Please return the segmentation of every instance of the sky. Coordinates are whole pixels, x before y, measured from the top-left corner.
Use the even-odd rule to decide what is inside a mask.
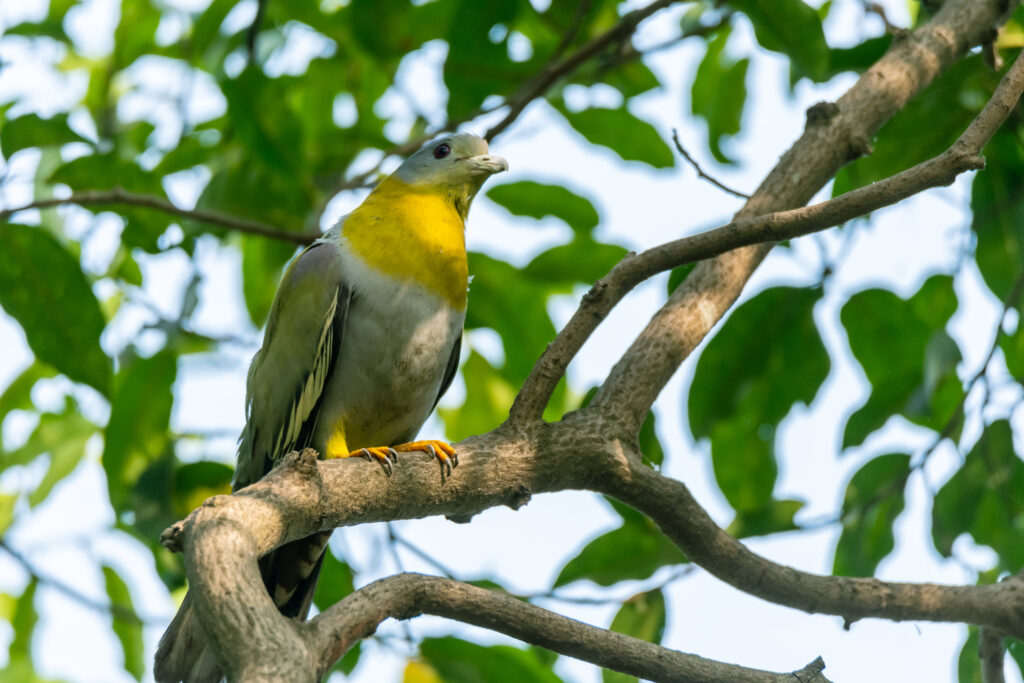
[[[969,175],[952,184],[879,212],[849,238],[832,232],[795,241],[789,250],[776,249],[747,285],[744,299],[773,284],[806,285],[819,281],[824,255],[844,261],[814,313],[833,364],[830,375],[810,408],[796,408],[779,434],[780,474],[775,495],[808,501],[798,520],[811,525],[836,515],[848,477],[868,459],[900,444],[924,450],[934,436],[897,420],[861,447],[839,455],[839,426],[867,395],[869,387],[850,355],[837,310],[849,293],[880,285],[907,297],[930,273],[955,270],[966,244]],[[793,670],[822,655],[831,681],[955,681],[955,661],[966,632],[961,626],[866,620],[845,631],[839,617],[811,616],[745,595],[698,569],[666,587],[670,605],[665,646],[776,672]],[[509,160],[512,171],[492,182],[535,180],[563,184],[594,200],[602,216],[598,237],[640,249],[723,224],[742,202],[711,187],[682,162],[659,172],[588,144],[543,103],[536,103],[491,149]],[[512,591],[544,592],[560,568],[590,539],[617,526],[617,518],[591,493],[540,494],[521,510],[491,509],[464,526],[433,518],[395,524],[400,533],[465,578],[495,573]],[[86,459],[41,508],[20,519],[7,539],[46,574],[104,602],[99,561],[110,563],[128,580],[138,612],[148,620],[145,635],[148,660],[176,605],[155,574],[150,553],[123,533],[107,531],[112,522],[96,439]],[[634,102],[633,112],[654,123],[667,140],[676,127],[684,145],[712,174],[733,187],[752,191],[802,129],[804,109],[821,100],[838,98],[855,80],[849,74],[823,86],[802,82],[788,95],[788,64],[782,58],[757,50],[746,82],[750,91],[743,133],[726,143],[739,165],[723,169],[706,152],[704,125],[690,115],[689,86],[703,51],[694,41],[648,58],[665,87]],[[201,446],[183,445],[183,457],[229,461],[242,423],[245,369],[260,337],[247,321],[240,286],[238,251],[210,239],[200,242],[197,261],[203,279],[194,327],[208,334],[240,337],[222,356],[183,359],[175,389],[173,427],[179,432],[213,432],[220,435]],[[879,567],[880,579],[972,583],[974,570],[991,564],[991,552],[960,539],[955,560],[942,560],[931,545],[929,498],[961,462],[954,449],[943,445],[909,484],[907,506],[897,523],[897,549]],[[76,681],[128,681],[105,616],[43,586],[35,658],[40,674]],[[733,514],[714,484],[706,443],[693,443],[686,422],[686,390],[695,364],[686,362],[656,404],[661,441],[667,452],[665,474],[683,480],[720,525],[727,525]],[[664,299],[664,276],[637,288],[597,331],[570,368],[570,381],[577,390],[600,381]],[[481,197],[470,214],[467,246],[520,263],[568,237],[569,229],[557,221],[517,218]],[[955,281],[961,305],[948,329],[964,351],[961,378],[973,376],[988,349],[1000,309],[971,265]],[[404,91],[428,112],[445,101],[439,75],[445,46],[431,42],[402,64],[394,93],[379,104],[380,112],[397,114],[392,133],[403,131]],[[55,83],[34,64],[41,56],[19,47],[1,49],[0,101],[31,91],[32,105],[50,114],[75,93],[75,83]],[[401,549],[399,568],[386,546],[383,526],[375,525],[336,532],[334,542],[367,582],[401,569],[434,573],[436,569]],[[755,552],[800,569],[827,574],[839,529],[826,527],[746,542]],[[187,257],[174,251],[141,258],[147,305],[173,318],[191,274]],[[398,680],[409,649],[401,626],[385,624],[352,679],[361,683]],[[97,55],[107,50],[117,13],[114,0],[94,0],[73,15],[68,31]],[[836,0],[825,32],[837,47],[883,31],[878,17],[865,17],[860,0]],[[86,268],[103,264],[117,243],[120,221],[108,215],[90,225],[81,210],[67,210],[72,230],[91,231],[82,255]],[[31,362],[23,334],[12,320],[0,313],[0,388]],[[146,306],[135,305],[119,318],[103,340],[108,349],[134,338],[155,348],[160,338],[138,332],[153,316]],[[32,153],[21,153],[4,170],[15,178],[0,190],[0,206],[16,205],[31,198]],[[432,617],[409,623],[415,637],[463,632],[486,642],[515,642],[496,634]],[[323,46],[307,31],[294,29],[291,44],[273,68],[299,71]],[[547,601],[544,605],[596,625],[607,626],[617,606]],[[667,10],[642,26],[637,42],[651,46],[675,35],[679,13]],[[156,63],[138,64],[132,78],[169,89],[184,87],[179,75]],[[44,12],[45,2],[0,2],[0,28]],[[20,594],[28,576],[0,553],[0,590]],[[595,668],[562,657],[555,671],[569,681],[599,681]],[[202,179],[185,175],[166,189],[186,207],[196,200]],[[567,94],[570,104],[615,103],[609,88],[577,88]],[[25,415],[12,415],[4,425],[5,447],[15,446],[34,426]],[[195,115],[223,106],[200,79],[188,103]],[[346,192],[329,203],[325,226],[358,204],[366,192]],[[472,332],[465,344],[495,360],[502,352],[492,333]],[[672,570],[663,569],[647,582],[633,582],[607,591],[620,599],[666,581]],[[566,322],[584,288],[549,306],[557,325]],[[34,481],[43,471],[37,467],[0,476],[0,489]],[[905,27],[910,22],[903,0],[882,1],[892,22]],[[69,384],[58,379],[36,390],[39,401],[58,400]],[[143,97],[124,105],[127,114],[165,116]],[[735,53],[754,52],[752,30],[740,20]],[[443,403],[457,405],[465,392],[459,379]],[[102,420],[105,407],[83,396],[89,415]],[[438,436],[443,426],[433,417],[420,433]],[[0,623],[0,650],[13,637],[9,626]],[[593,587],[575,586],[567,594],[594,597]],[[249,3],[227,20],[246,23]],[[1018,396],[1006,395],[989,410],[997,412]],[[489,123],[483,119],[464,128],[481,134]],[[973,420],[964,433],[977,435],[980,426]],[[195,9],[204,2],[171,3]]]

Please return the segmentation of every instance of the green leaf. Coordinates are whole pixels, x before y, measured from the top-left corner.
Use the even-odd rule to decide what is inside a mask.
[[[574,285],[581,283],[591,284],[603,277],[620,261],[627,255],[625,247],[597,242],[585,235],[578,235],[568,244],[553,247],[539,254],[522,269],[522,274],[527,277],[553,286],[548,291],[570,293]]]
[[[102,567],[107,593],[111,605],[116,608],[112,611],[112,625],[122,649],[124,668],[137,680],[141,680],[145,670],[142,624],[138,619],[131,619],[117,612],[122,609],[134,613],[134,608],[129,588],[112,567],[106,566]]]
[[[691,112],[707,121],[709,149],[719,163],[735,163],[721,149],[721,138],[739,133],[746,96],[745,81],[749,59],[734,61],[724,56],[723,52],[730,33],[729,29],[722,29],[708,44],[707,51],[696,71],[691,91]]]
[[[1013,334],[1004,334],[1000,336],[999,345],[1003,352],[1007,368],[1011,375],[1019,382],[1024,381],[1024,324],[1018,323],[1017,328]],[[0,419],[2,419],[3,412],[0,409]],[[0,404],[2,404],[2,399],[0,399]]]
[[[147,0],[122,0],[120,7],[120,20],[115,30],[112,57],[114,70],[124,69],[145,53],[155,51],[155,34],[161,18],[161,13]]]
[[[653,411],[649,411],[641,427],[639,434],[639,443],[643,461],[650,466],[659,467],[663,463],[664,457],[664,451],[657,435],[656,422],[656,418]]]
[[[518,64],[508,59],[508,33],[497,42],[490,41],[489,33],[495,25],[511,26],[520,10],[520,3],[515,0],[492,0],[488,2],[473,0],[455,0],[452,11],[457,20],[451,22],[447,33],[448,53],[443,69],[444,83],[448,91],[448,116],[450,121],[464,117],[480,106],[488,95],[510,90],[529,72],[526,64]]]
[[[53,368],[36,360],[13,379],[0,396],[0,426],[8,413],[14,410],[29,410],[33,408],[31,397],[31,391],[39,380],[53,378],[57,373]]]
[[[978,267],[986,284],[996,297],[1006,300],[1020,274],[1024,272],[1024,198],[1012,189],[1024,183],[1024,149],[1013,129],[1000,129],[986,149],[987,167],[975,176],[972,187],[971,208],[973,216],[972,229],[977,236],[976,259]],[[1010,371],[1020,377],[1019,354],[1015,353],[1007,361],[1014,364]],[[1022,334],[1018,329],[1016,346],[1024,346],[1020,338]]]
[[[445,683],[558,683],[562,681],[529,651],[504,645],[486,647],[451,637],[425,639],[420,645],[421,655],[437,672]]]
[[[508,411],[515,396],[515,389],[485,358],[473,350],[461,370],[466,384],[466,400],[460,407],[453,409],[439,408],[437,412],[444,422],[447,436],[455,442],[472,435],[483,433],[495,427],[508,415]]]
[[[22,149],[58,145],[86,140],[72,130],[68,125],[68,118],[66,114],[58,114],[46,119],[30,113],[6,121],[0,129],[0,150],[8,160],[13,154]]]
[[[245,235],[242,239],[242,283],[246,306],[253,324],[257,327],[261,327],[265,324],[271,308],[284,267],[296,252],[295,246],[281,241]]]
[[[173,454],[172,449],[168,448],[154,460],[147,462],[141,459],[134,462],[132,466],[143,468],[134,480],[123,484],[128,488],[126,500],[118,505],[118,509],[130,510],[132,514],[126,527],[141,538],[144,542],[152,543],[153,539],[158,539],[163,530],[187,514],[192,509],[179,513],[178,506],[183,504],[175,497],[176,470],[179,464]]]
[[[667,283],[667,293],[670,295],[683,283],[696,266],[696,263],[690,263],[673,269],[669,273],[669,277]]]
[[[137,164],[123,159],[113,152],[78,157],[57,168],[49,177],[48,182],[66,184],[74,191],[78,192],[91,190],[102,191],[119,188],[135,194],[149,195],[162,199],[166,199],[159,176],[144,170]],[[95,213],[110,211],[125,219],[125,227],[121,236],[122,244],[128,248],[137,247],[152,253],[160,251],[158,239],[166,230],[171,221],[167,215],[152,209],[126,206],[122,204],[113,203],[109,204],[91,204],[84,207]]]
[[[518,386],[526,377],[547,344],[555,335],[555,330],[546,310],[547,287],[528,278],[518,269],[509,263],[473,251],[469,256],[469,272],[474,275],[470,288],[466,324],[467,330],[482,327],[495,330],[502,337],[505,353],[505,365],[501,368],[502,374],[511,384]]]
[[[882,36],[868,39],[857,45],[847,48],[829,48],[829,58],[827,62],[829,70],[827,79],[848,71],[862,73],[880,59],[889,48],[892,42],[892,37],[889,33]]]
[[[544,184],[533,181],[521,181],[494,186],[486,193],[488,197],[514,215],[539,219],[550,216],[560,219],[579,234],[587,235],[599,224],[599,216],[591,201],[561,186]]]
[[[325,550],[319,578],[314,595],[314,603],[320,612],[335,604],[354,591],[354,573],[348,564],[336,557],[328,546]],[[361,652],[361,641],[352,646],[334,665],[330,671],[339,671],[346,675],[350,674],[355,668],[360,658]]]
[[[635,595],[626,601],[614,618],[610,626],[611,630],[656,644],[662,641],[666,624],[666,607],[664,595],[660,588]]]
[[[829,52],[820,20],[815,10],[800,0],[731,0],[730,4],[746,14],[751,21],[758,41],[766,49],[789,55],[798,74],[807,76],[816,81],[826,80],[829,70]]]
[[[663,637],[666,621],[666,609],[664,596],[660,588],[633,596],[624,603],[612,621],[610,630],[654,643],[660,643]],[[607,683],[633,683],[639,680],[635,677],[605,668],[602,672],[602,682]]]
[[[99,430],[94,424],[82,417],[77,408],[69,399],[67,408],[63,414],[43,414],[35,431],[23,447],[11,455],[10,461],[16,462],[24,458],[26,449],[49,453],[49,464],[45,475],[38,485],[29,495],[29,504],[34,507],[46,499],[53,487],[73,471],[84,456],[87,442]]]
[[[890,291],[879,289],[866,290],[851,296],[841,311],[840,318],[847,331],[851,350],[863,369],[872,387],[870,395],[864,404],[851,415],[844,429],[843,448],[859,445],[872,433],[883,426],[895,413],[923,426],[941,431],[951,417],[963,392],[955,371],[960,358],[959,350],[943,328],[958,306],[950,276],[932,276],[910,300],[903,300]]]
[[[10,527],[14,520],[14,509],[18,499],[18,496],[14,494],[0,493],[0,535],[4,534]]]
[[[641,580],[649,578],[659,567],[684,563],[686,558],[676,545],[670,541],[650,519],[626,507],[623,526],[592,539],[563,568],[554,582],[554,589],[585,578],[603,586],[609,586],[624,580]]]
[[[174,478],[174,508],[177,516],[182,519],[212,496],[230,494],[233,468],[225,464],[209,461],[201,461],[182,465],[176,470]]]
[[[932,536],[936,547],[943,556],[950,557],[954,541],[962,534],[969,533],[977,544],[990,546],[999,556],[998,568],[1003,571],[1016,572],[1024,565],[1024,546],[1019,542],[1024,530],[1024,461],[1014,452],[1012,431],[1008,421],[1000,420],[989,425],[966,457],[963,465],[935,495],[932,516]]]
[[[354,573],[347,563],[337,558],[329,547],[325,549],[323,562],[319,579],[314,597],[314,603],[319,611],[323,611],[335,604],[354,591]]]
[[[981,665],[979,657],[979,636],[977,627],[972,625],[968,627],[968,636],[961,650],[957,660],[957,671],[958,683],[985,683],[981,674]]]
[[[795,522],[795,516],[804,506],[803,501],[793,500],[770,500],[759,508],[738,510],[734,519],[727,529],[728,533],[736,538],[746,538],[796,530],[799,528]]]
[[[111,378],[111,363],[100,347],[100,337],[105,324],[99,305],[75,258],[62,247],[53,236],[41,229],[19,225],[6,225],[0,232],[0,304],[24,329],[29,346],[39,359],[49,364],[73,380],[89,384],[104,394],[109,393]]]
[[[955,63],[915,97],[883,126],[872,143],[872,152],[845,166],[836,176],[832,191],[836,196],[890,176],[941,153],[955,141],[989,98],[999,77],[987,67],[980,55],[971,55]],[[988,150],[995,148],[996,144],[989,144]]]
[[[818,289],[778,287],[766,290],[739,306],[711,340],[699,359],[687,401],[691,431],[696,439],[710,437],[712,460],[717,482],[736,512],[770,510],[771,496],[777,474],[774,451],[775,429],[796,402],[810,404],[830,371],[830,360],[814,324],[813,309],[822,294]],[[757,340],[756,352],[750,347],[753,339]]]
[[[847,486],[843,504],[842,520],[843,528],[835,551],[833,573],[837,575],[869,577],[873,575],[879,562],[894,549],[893,525],[904,506],[904,488],[910,473],[910,456],[903,454],[886,454],[870,460],[855,473]]]
[[[31,577],[28,584],[22,594],[15,603],[14,613],[10,623],[14,633],[14,637],[9,647],[9,660],[21,659],[31,662],[32,651],[32,642],[36,625],[38,621],[38,615],[35,605],[35,597],[38,586],[38,579]]]
[[[284,88],[286,82],[279,79],[270,79],[258,69],[248,66],[237,78],[222,80],[221,85],[228,107],[228,115],[237,137],[253,155],[277,174],[301,178],[306,169],[302,157],[303,151],[302,128],[290,106],[290,101]]]
[[[162,351],[152,357],[136,359],[125,367],[118,376],[118,386],[112,401],[110,420],[106,429],[104,450],[102,460],[107,479],[110,500],[116,510],[121,510],[127,501],[128,492],[148,465],[158,459],[170,446],[168,430],[172,404],[172,386],[175,380],[177,359],[172,352]]]
[[[560,110],[572,127],[591,143],[609,148],[626,161],[640,161],[657,168],[669,168],[675,165],[675,155],[654,126],[630,113],[627,109],[591,108],[574,113],[564,109]]]

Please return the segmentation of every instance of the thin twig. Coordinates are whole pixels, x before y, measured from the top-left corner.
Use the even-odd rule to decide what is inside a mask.
[[[22,569],[40,584],[53,589],[63,594],[67,597],[88,608],[103,614],[108,614],[121,621],[146,625],[151,624],[163,624],[167,620],[141,616],[130,607],[114,603],[105,603],[91,598],[59,580],[42,573],[24,556],[9,545],[4,539],[0,538],[0,548],[22,567]]]
[[[404,564],[397,551],[397,543],[393,529],[393,524],[389,521],[386,525],[388,536],[386,544],[396,566],[396,570],[401,573],[405,572]],[[412,650],[415,642],[408,620],[403,620],[400,627],[402,631],[404,640]]]
[[[246,34],[246,46],[249,66],[256,65],[256,48],[258,37],[266,10],[267,0],[258,0],[256,13],[252,22],[248,28]]]
[[[537,75],[515,94],[506,101],[509,110],[503,119],[489,129],[483,136],[489,141],[501,133],[518,118],[528,104],[542,95],[557,81],[575,70],[591,58],[613,44],[627,39],[641,22],[655,13],[679,1],[680,0],[657,0],[644,7],[630,12],[623,16],[615,26],[584,44],[581,48],[571,55],[555,63],[548,63]]]
[[[907,34],[907,29],[902,28],[890,22],[885,8],[877,3],[869,0],[864,0],[863,4],[866,12],[877,15],[882,21],[885,27],[887,33],[895,37],[901,37]]]
[[[591,288],[569,321],[544,352],[527,378],[510,411],[509,422],[518,423],[540,416],[568,365],[591,334],[617,303],[638,284],[656,274],[675,267],[711,258],[744,246],[777,242],[829,228],[895,203],[929,188],[950,184],[960,172],[982,168],[984,163],[979,153],[1012,110],[1024,88],[1024,60],[1019,59],[1001,80],[991,99],[955,143],[944,153],[888,178],[817,204],[733,221],[721,227],[655,247],[638,254],[629,254]],[[594,405],[612,405],[619,398],[625,387],[617,387],[609,394],[609,383],[623,382],[630,386],[637,381],[648,382],[639,372],[631,377],[610,377],[595,399]],[[632,365],[633,346],[618,363],[616,367],[642,367]],[[643,404],[638,415],[646,414],[649,406]]]
[[[941,431],[929,448],[925,451],[915,465],[917,469],[923,468],[930,456],[945,439],[950,438],[953,432],[961,422],[965,411],[966,402],[975,385],[985,376],[999,346],[999,342],[1003,334],[1003,324],[1009,311],[1016,306],[1024,292],[1024,271],[1018,275],[1014,284],[1004,300],[1002,310],[998,318],[996,328],[987,352],[978,370],[963,386],[963,393],[949,418]]]
[[[419,547],[398,534],[391,523],[387,525],[389,538],[394,542],[404,547],[422,560],[433,566],[438,571],[443,574],[446,578],[456,579],[455,573],[442,563],[427,553]]]
[[[610,45],[629,36],[643,20],[656,12],[682,0],[658,0],[649,5],[624,15],[615,26],[584,44],[578,51],[562,60],[558,48],[536,75],[498,105],[479,109],[456,119],[450,119],[441,126],[385,151],[380,160],[371,168],[347,180],[327,185],[325,202],[337,192],[355,189],[363,189],[371,186],[384,161],[392,156],[405,156],[417,150],[425,143],[443,131],[452,130],[463,124],[504,107],[510,108],[504,118],[488,130],[484,136],[489,142],[509,127],[522,113],[529,104],[546,93],[549,88],[559,80],[569,75]],[[684,33],[671,40],[672,45],[689,37],[705,35],[721,26],[732,13],[727,13],[719,22]],[[640,58],[644,53],[632,50],[628,59]],[[651,48],[656,51],[666,48],[670,44],[663,44]],[[318,218],[323,211],[322,205],[316,213]]]
[[[551,57],[549,61],[552,61],[560,59],[574,39],[588,12],[593,4],[593,0],[580,0],[570,26],[563,36]]]
[[[217,212],[198,209],[185,209],[157,196],[131,193],[119,188],[109,190],[79,192],[63,198],[48,198],[35,200],[24,205],[10,209],[0,210],[0,222],[5,222],[16,213],[32,209],[41,209],[70,204],[85,206],[100,204],[119,204],[147,208],[184,218],[228,228],[235,231],[279,240],[300,245],[308,245],[316,239],[319,235],[284,231],[269,225]]]
[[[705,172],[699,164],[687,151],[683,146],[679,138],[677,129],[673,128],[672,133],[672,138],[676,148],[679,152],[693,167],[696,171],[699,177],[705,179],[713,185],[726,192],[740,198],[749,199],[750,195],[731,188]]]

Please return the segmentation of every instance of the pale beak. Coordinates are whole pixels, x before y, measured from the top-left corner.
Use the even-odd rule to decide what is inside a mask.
[[[474,172],[489,175],[508,170],[508,164],[507,160],[499,156],[491,155],[480,155],[467,158],[466,161],[470,163]]]

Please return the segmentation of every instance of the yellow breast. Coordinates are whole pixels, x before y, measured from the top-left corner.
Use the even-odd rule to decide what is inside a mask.
[[[342,227],[342,235],[353,252],[359,256],[370,266],[394,277],[411,280],[441,297],[457,310],[465,310],[468,285],[468,269],[465,247],[463,218],[450,200],[441,193],[415,188],[391,176],[381,183],[354,212],[346,218]]]

